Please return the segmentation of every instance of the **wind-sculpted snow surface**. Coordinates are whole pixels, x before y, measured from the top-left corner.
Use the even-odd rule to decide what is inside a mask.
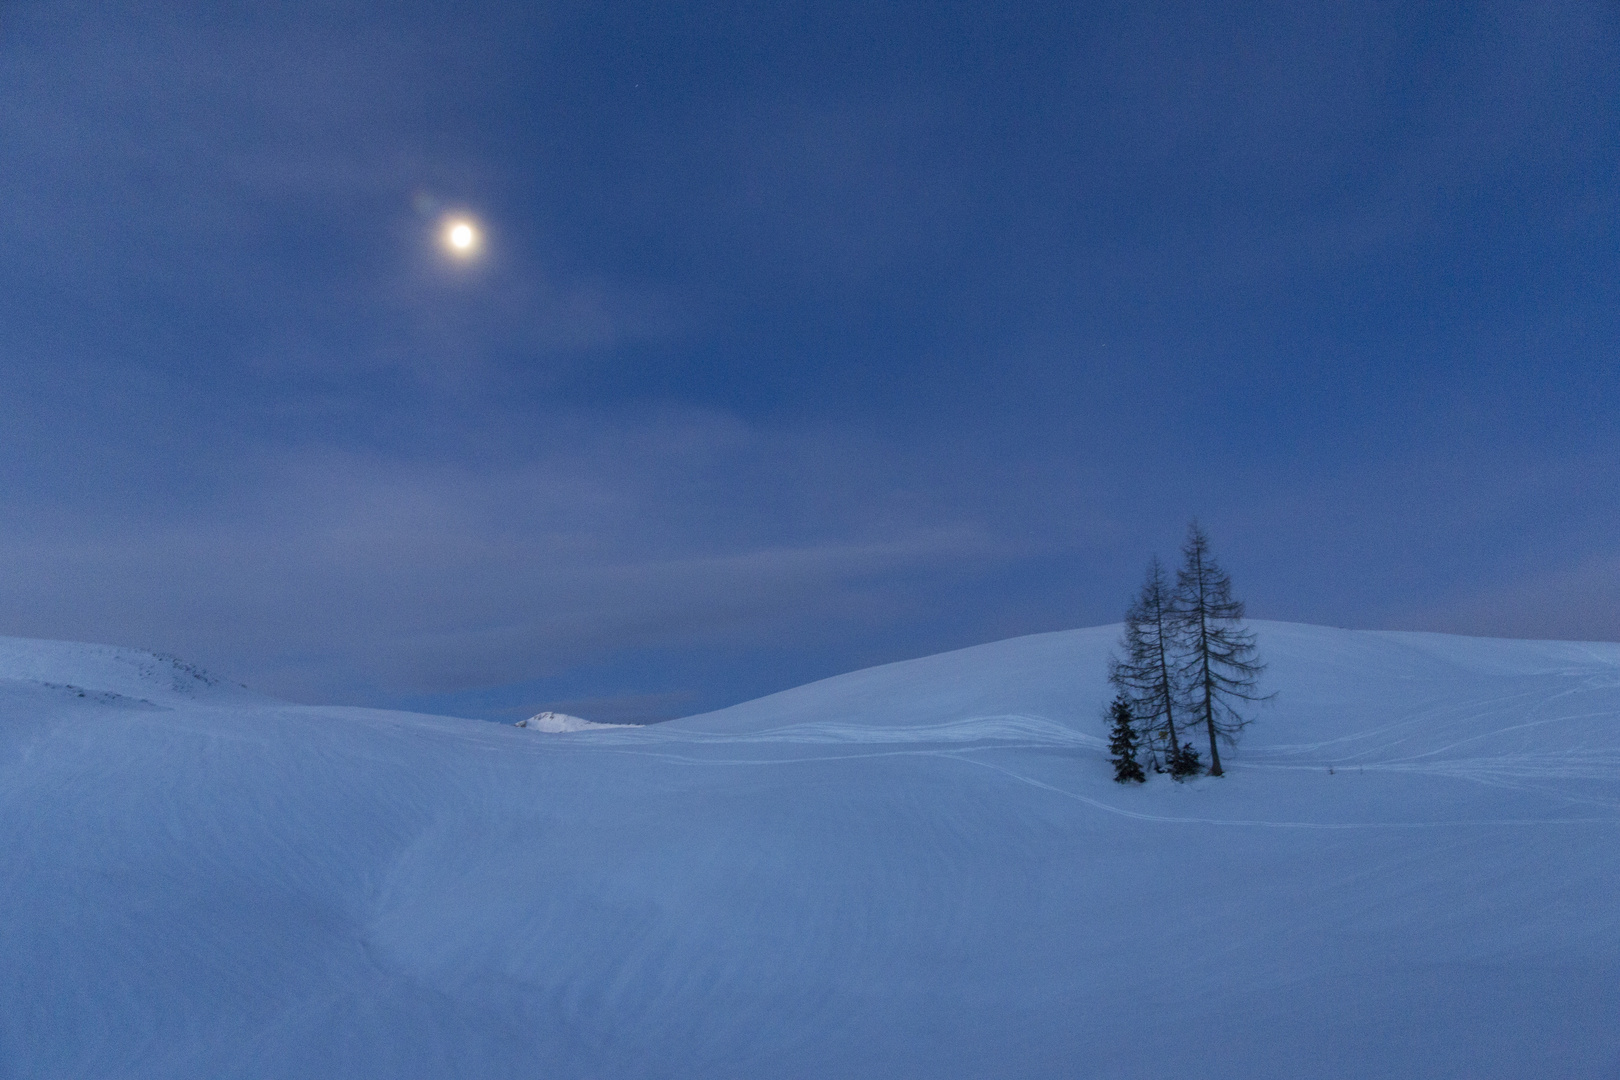
[[[357,709],[305,708],[234,695],[130,692],[171,676],[130,650],[0,641],[0,1074],[18,1077],[1306,1077],[1612,1077],[1620,1074],[1620,646],[1480,640],[1254,623],[1278,698],[1249,731],[1221,780],[1113,785],[1103,743],[1104,661],[1117,627],[1041,635],[854,673],[718,712],[655,726],[535,735],[507,725]]]

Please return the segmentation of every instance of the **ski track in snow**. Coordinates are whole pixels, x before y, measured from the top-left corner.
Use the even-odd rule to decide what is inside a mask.
[[[651,728],[628,734],[595,734],[593,741],[618,745],[577,745],[568,749],[655,758],[697,765],[784,766],[904,756],[952,758],[998,772],[1014,780],[1117,816],[1158,823],[1338,830],[1353,829],[1620,824],[1620,813],[1612,817],[1376,822],[1323,822],[1209,818],[1152,814],[1134,811],[1070,791],[971,755],[979,752],[1106,747],[1103,738],[1076,731],[1053,718],[1024,714],[999,714],[922,725],[877,726],[835,722],[807,722],[736,735]],[[1404,739],[1392,739],[1350,757],[1325,758],[1309,763],[1274,764],[1238,760],[1227,768],[1321,772],[1327,768],[1446,777],[1505,787],[1620,811],[1620,802],[1582,799],[1546,786],[1508,783],[1512,780],[1604,780],[1620,774],[1620,751],[1574,749],[1554,754],[1529,753],[1435,760],[1469,743],[1568,720],[1608,717],[1597,712],[1547,718],[1498,728],[1402,759],[1367,762],[1365,757],[1400,746]],[[842,754],[746,758],[705,756],[650,749],[629,749],[623,744],[639,742],[700,747],[838,745],[917,747]],[[1344,743],[1339,739],[1271,748],[1268,754],[1292,756]],[[1433,716],[1425,713],[1363,735],[1420,727]],[[1495,711],[1470,702],[1465,715],[1478,716]]]
[[[1159,823],[1320,830],[1415,829],[1467,827],[1570,825],[1600,824],[1605,825],[1620,825],[1620,817],[1590,818],[1506,819],[1411,822],[1319,822],[1234,819],[1156,815],[1129,810],[1069,791],[991,763],[967,759],[1026,784],[1085,804],[1106,812],[1133,819]]]

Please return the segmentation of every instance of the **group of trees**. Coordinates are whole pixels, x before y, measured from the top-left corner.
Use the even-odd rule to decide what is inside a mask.
[[[1253,633],[1243,625],[1244,605],[1232,597],[1230,579],[1210,554],[1208,538],[1195,520],[1182,547],[1183,563],[1172,589],[1156,556],[1151,562],[1141,591],[1127,614],[1121,646],[1125,656],[1110,658],[1109,680],[1118,692],[1109,713],[1112,726],[1110,746],[1118,782],[1140,782],[1147,779],[1137,753],[1145,753],[1149,767],[1179,779],[1204,771],[1195,741],[1207,737],[1210,776],[1223,775],[1218,743],[1232,743],[1249,721],[1241,709],[1270,698],[1257,692],[1262,671]]]

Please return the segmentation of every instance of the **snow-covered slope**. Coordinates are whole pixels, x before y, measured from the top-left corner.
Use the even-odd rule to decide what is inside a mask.
[[[125,704],[170,705],[205,701],[212,702],[265,700],[237,684],[223,680],[176,658],[130,648],[57,641],[0,637],[0,683],[14,690],[24,687],[76,696],[93,696],[106,703],[122,700]]]
[[[864,671],[671,724],[537,737],[507,725],[366,710],[297,707],[224,692],[182,692],[128,649],[0,641],[0,1075],[20,1077],[1485,1077],[1620,1076],[1620,645],[1478,640],[1255,623],[1279,696],[1229,757],[1227,778],[1126,789],[1111,783],[1102,747],[1103,666],[1117,627],[1041,635]]]

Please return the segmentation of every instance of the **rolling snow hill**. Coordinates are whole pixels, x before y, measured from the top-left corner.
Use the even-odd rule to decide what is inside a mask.
[[[1103,752],[1104,666],[1117,626],[1034,636],[862,671],[667,725],[543,734],[478,721],[275,702],[137,650],[0,638],[0,1077],[806,1077],[1615,1077],[1620,1069],[1620,646],[1363,632],[1256,622],[1277,703],[1261,712],[1218,780],[1115,786]]]

